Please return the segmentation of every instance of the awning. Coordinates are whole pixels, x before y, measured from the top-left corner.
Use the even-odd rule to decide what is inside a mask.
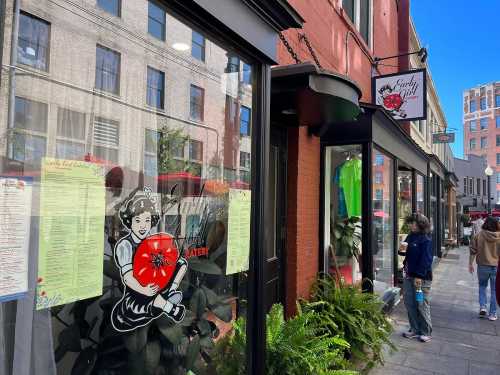
[[[271,101],[271,123],[289,127],[305,126],[318,127],[336,123],[354,120],[360,112],[359,103],[361,91],[357,84],[345,76],[317,68],[313,63],[304,63],[295,65],[279,66],[272,68]]]

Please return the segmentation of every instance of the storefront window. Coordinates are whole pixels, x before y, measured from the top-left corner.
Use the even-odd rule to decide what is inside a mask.
[[[1,231],[5,234],[0,250],[17,249],[1,259],[0,271],[0,373],[13,373],[14,368],[27,375],[106,374],[216,374],[217,360],[214,354],[214,344],[230,331],[236,318],[247,316],[247,280],[249,269],[252,157],[251,114],[254,91],[250,80],[242,81],[226,70],[238,53],[205,37],[202,44],[197,34],[153,0],[121,2],[123,19],[107,19],[104,25],[92,5],[70,4],[44,11],[27,1],[20,25],[18,63],[14,84],[10,84],[8,71],[2,71],[1,117],[0,200]],[[240,137],[240,107],[248,110],[244,131],[249,137]],[[193,39],[201,46],[197,55],[205,65],[190,56]],[[237,58],[249,78],[252,74],[252,62]],[[51,23],[26,15],[33,9],[38,15],[50,14]],[[131,23],[129,16],[140,2],[144,9]],[[32,69],[47,70],[50,55],[50,77]],[[10,54],[7,44],[2,53],[5,62]],[[4,25],[14,24],[9,18]]]
[[[417,190],[416,204],[417,204],[416,210],[419,213],[425,214],[425,179],[423,175],[417,174],[416,186]]]
[[[407,218],[413,213],[412,204],[412,198],[413,194],[412,183],[412,171],[404,170],[398,170],[398,231],[399,239],[398,244],[406,238],[410,232],[407,222]],[[402,270],[404,257],[398,255],[398,280],[402,281]]]
[[[362,149],[360,145],[349,145],[347,146],[332,146],[326,148],[325,161],[325,229],[324,234],[326,251],[328,251],[328,271],[341,277],[349,284],[357,283],[362,280],[362,276],[360,264],[362,251],[362,227],[361,223],[362,211]]]
[[[393,260],[394,256],[394,204],[393,193],[394,189],[393,166],[393,160],[387,155],[375,148],[373,152],[373,161],[372,172],[374,176],[378,173],[383,174],[382,183],[374,183],[372,188],[373,194],[373,234],[372,239],[373,243],[374,271],[374,291],[380,295],[389,288],[393,286],[394,278]]]

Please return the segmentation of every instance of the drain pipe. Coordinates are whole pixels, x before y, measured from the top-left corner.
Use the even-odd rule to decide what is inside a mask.
[[[15,113],[15,104],[16,74],[17,60],[18,38],[19,27],[20,9],[20,0],[14,0],[14,5],[13,18],[11,40],[10,60],[9,79],[9,94],[8,117],[8,129],[12,129],[14,127]]]

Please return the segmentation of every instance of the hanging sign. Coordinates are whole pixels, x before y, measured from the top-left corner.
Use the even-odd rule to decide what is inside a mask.
[[[373,77],[372,82],[372,96],[374,103],[381,106],[386,110],[397,120],[405,121],[426,119],[427,108],[426,93],[426,69],[420,69],[387,75]]]
[[[452,143],[456,142],[455,141],[455,133],[449,133],[443,132],[441,133],[434,133],[433,136],[433,144]]]

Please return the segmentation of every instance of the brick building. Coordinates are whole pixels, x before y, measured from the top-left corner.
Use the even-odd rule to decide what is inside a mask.
[[[500,204],[500,115],[500,82],[492,82],[487,84],[481,85],[465,90],[463,94],[463,117],[464,139],[464,154],[466,158],[470,155],[475,155],[485,157],[488,165],[494,169],[495,173],[493,177],[496,184],[495,188],[492,192],[492,197],[497,205]]]

